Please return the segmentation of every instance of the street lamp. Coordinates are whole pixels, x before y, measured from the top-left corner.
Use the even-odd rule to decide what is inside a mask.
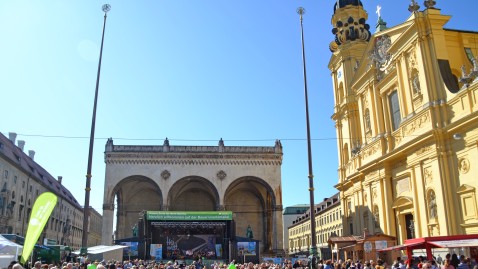
[[[317,253],[316,238],[315,211],[314,196],[313,177],[312,160],[310,129],[309,117],[308,98],[306,70],[305,50],[304,43],[303,18],[306,10],[302,7],[300,7],[296,10],[300,17],[301,32],[302,54],[303,69],[304,85],[305,103],[306,117],[307,141],[308,156],[309,180],[310,204],[310,220],[311,238],[310,255],[309,259],[310,263],[309,269],[310,268],[316,269],[316,257]]]
[[[89,209],[89,205],[91,185],[91,177],[93,150],[95,130],[96,114],[99,84],[101,67],[104,38],[104,36],[107,16],[107,12],[111,11],[111,7],[109,4],[105,4],[102,6],[102,10],[104,13],[104,20],[101,43],[99,59],[95,92],[93,111],[90,138],[89,150],[87,170],[86,178],[85,197],[84,209],[83,220],[83,226],[82,243],[80,251],[80,254],[87,254],[88,229]]]

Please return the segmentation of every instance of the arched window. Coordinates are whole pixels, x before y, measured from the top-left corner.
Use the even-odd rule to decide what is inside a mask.
[[[338,90],[338,103],[341,103],[344,99],[345,94],[344,93],[344,88],[342,83],[340,83]]]
[[[349,156],[348,145],[346,142],[343,147],[343,156],[344,164],[347,164],[349,161]]]
[[[366,132],[370,132],[371,131],[371,127],[370,112],[368,108],[366,109],[365,110],[364,116],[365,128]]]
[[[399,99],[397,90],[395,90],[390,94],[389,98],[390,104],[390,111],[392,123],[392,127],[393,131],[397,130],[401,122],[401,117]]]

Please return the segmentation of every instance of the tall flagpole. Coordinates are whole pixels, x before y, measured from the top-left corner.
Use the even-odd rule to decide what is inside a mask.
[[[83,220],[83,226],[82,243],[80,251],[80,254],[87,254],[88,240],[88,227],[90,211],[89,208],[91,185],[91,176],[93,151],[95,130],[96,117],[96,113],[98,94],[100,76],[102,57],[104,38],[107,14],[111,9],[111,5],[107,4],[102,5],[102,10],[104,13],[104,21],[102,35],[98,67],[95,93],[93,110],[89,149],[87,172],[86,177],[85,198]]]
[[[316,268],[317,244],[316,246],[316,231],[315,214],[314,193],[313,178],[312,159],[311,140],[310,131],[309,114],[308,99],[308,92],[307,87],[306,66],[305,51],[304,42],[303,17],[306,10],[302,7],[297,8],[297,12],[300,16],[301,33],[302,51],[303,72],[304,82],[305,107],[306,111],[306,118],[307,140],[308,157],[309,181],[310,203],[310,218],[311,240],[311,244],[309,254],[310,254],[309,259],[310,264],[309,268],[314,269]]]

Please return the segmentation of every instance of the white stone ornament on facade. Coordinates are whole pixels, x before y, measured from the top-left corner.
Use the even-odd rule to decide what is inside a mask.
[[[390,66],[392,57],[392,54],[388,52],[388,51],[391,46],[391,38],[387,35],[382,35],[384,36],[380,36],[375,40],[375,44],[374,47],[369,56],[372,62],[378,70],[382,72],[386,72],[388,67]],[[378,74],[378,79],[381,80],[382,76],[382,74]]]

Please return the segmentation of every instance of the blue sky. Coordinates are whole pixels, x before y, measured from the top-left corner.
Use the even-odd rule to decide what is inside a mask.
[[[299,18],[295,10],[302,5],[306,10],[304,23],[313,159],[316,203],[336,193],[333,187],[337,182],[337,147],[334,123],[330,118],[333,112],[332,83],[327,65],[331,55],[328,46],[333,39],[331,22],[334,0],[187,0],[128,1],[112,0],[107,23],[98,104],[92,177],[91,205],[101,213],[105,170],[103,153],[107,137],[112,137],[115,144],[162,145],[164,137],[169,137],[171,145],[216,145],[221,137],[227,146],[273,146],[276,138],[282,141],[284,153],[282,172],[284,206],[309,203],[306,133]],[[0,132],[8,136],[8,132],[18,132],[18,139],[26,141],[25,151],[36,150],[35,160],[55,177],[61,175],[65,185],[83,205],[91,119],[103,17],[100,1],[32,1],[2,0],[0,4],[0,84],[1,110]],[[474,0],[458,1],[436,0],[441,12],[453,16],[446,28],[476,30],[478,23],[475,19],[478,2]],[[382,5],[381,16],[391,27],[409,18],[408,1],[362,0],[369,15],[368,22],[374,30],[377,19],[376,6]]]

